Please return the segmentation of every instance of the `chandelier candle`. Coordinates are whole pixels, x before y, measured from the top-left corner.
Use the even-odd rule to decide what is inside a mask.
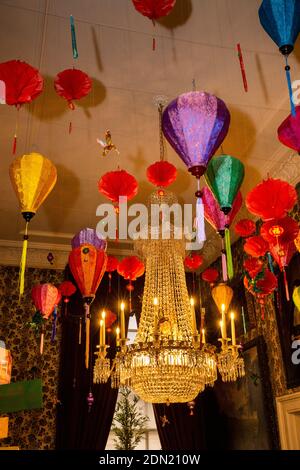
[[[121,334],[121,339],[124,340],[125,338],[125,306],[124,302],[121,302]]]
[[[232,341],[232,345],[234,346],[236,345],[236,341],[235,324],[235,317],[234,312],[231,312],[231,331]]]
[[[223,304],[221,305],[222,319],[222,338],[225,339],[227,338],[226,324],[225,311],[225,304]]]
[[[103,331],[102,333],[103,329],[103,319],[101,319],[100,322],[100,349],[102,345],[103,347]]]
[[[191,297],[190,300],[191,310],[192,318],[192,322],[193,332],[194,336],[197,336],[197,329],[196,318],[194,304],[195,303],[193,297]]]
[[[116,347],[119,347],[120,345],[120,329],[118,326],[116,329]]]
[[[202,344],[205,345],[206,343],[205,333],[205,329],[202,329]]]
[[[102,341],[104,347],[106,340],[106,334],[105,321],[106,313],[103,309],[102,314],[102,319],[103,323],[102,330]]]

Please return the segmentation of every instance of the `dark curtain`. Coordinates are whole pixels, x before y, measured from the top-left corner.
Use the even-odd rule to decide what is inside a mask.
[[[63,321],[61,348],[61,363],[58,395],[59,399],[57,417],[57,428],[56,449],[71,449],[104,450],[110,430],[116,403],[118,391],[110,388],[110,380],[107,384],[92,384],[92,376],[93,369],[87,371],[84,364],[85,348],[85,334],[83,304],[80,293],[76,292],[68,305],[68,313],[64,316]],[[127,307],[129,303],[128,294],[125,281],[115,274],[112,275],[112,288],[110,294],[108,287],[108,275],[106,274],[101,283],[91,307],[91,341],[92,361],[94,365],[96,346],[99,342],[99,326],[100,312],[105,308],[117,313],[118,309],[119,299],[125,299]],[[140,297],[143,287],[143,279],[136,282],[138,286],[133,297],[133,306],[132,315],[139,307]],[[110,346],[108,350],[108,355],[112,360],[115,355],[115,334],[113,325],[111,333],[107,335],[107,341]],[[90,412],[88,412],[87,397],[91,383],[94,402]],[[81,345],[78,344],[79,330],[79,320],[82,316],[82,338]],[[68,272],[65,276],[72,280]]]

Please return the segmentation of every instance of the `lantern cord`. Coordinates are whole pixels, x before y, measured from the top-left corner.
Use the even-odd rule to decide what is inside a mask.
[[[231,249],[230,230],[227,228],[225,228],[225,242],[227,261],[227,268],[228,278],[231,279],[232,279],[234,272],[233,274],[233,269],[232,254]]]
[[[78,57],[78,52],[77,45],[75,28],[74,19],[72,15],[70,15],[70,19],[71,37],[72,47],[73,59],[77,59]]]
[[[153,33],[152,44],[152,51],[155,51],[156,49],[156,39]],[[155,21],[156,20],[152,19],[153,27],[155,27]]]
[[[289,95],[291,110],[291,112],[292,116],[296,116],[296,112],[294,103],[293,98],[293,93],[291,81],[290,71],[290,67],[288,64],[288,55],[285,55],[285,59],[286,63],[285,68],[287,83]]]
[[[163,103],[161,102],[158,103],[159,122],[159,134],[160,152],[160,161],[164,161],[165,157],[165,151],[164,138],[162,128],[162,119],[163,107]]]
[[[19,110],[20,108],[21,107],[17,106],[17,115],[16,120],[15,131],[13,140],[12,153],[14,155],[16,154],[17,146],[17,142],[18,128],[19,114]]]
[[[40,352],[41,356],[43,354],[44,344],[44,325],[42,325],[41,335],[40,342]]]
[[[25,279],[25,271],[27,255],[28,241],[28,221],[26,221],[25,230],[23,240],[23,244],[21,257],[19,273],[19,297],[23,296],[24,291]]]
[[[222,236],[221,241],[221,254],[222,270],[222,274],[223,280],[225,283],[228,279],[227,268],[227,263],[225,250],[224,243],[224,239]]]
[[[55,305],[53,313],[53,317],[52,330],[51,339],[51,343],[54,343],[56,335],[57,318],[57,305]]]
[[[78,344],[81,345],[82,333],[82,317],[80,317],[79,322],[79,329],[78,340]]]
[[[86,369],[89,369],[89,359],[90,339],[90,307],[86,302],[84,305],[85,309],[86,327],[86,338],[85,357],[85,363]]]
[[[196,238],[198,243],[203,244],[203,243],[206,239],[205,233],[204,212],[204,206],[201,194],[200,187],[200,179],[197,179],[197,190],[196,217],[195,223],[196,229]]]
[[[290,298],[288,285],[286,273],[285,268],[283,268],[284,283],[285,287],[286,299],[288,301],[290,301]]]
[[[246,92],[248,92],[248,86],[246,74],[245,67],[244,63],[243,58],[241,47],[239,43],[238,42],[237,47],[238,55],[240,66],[241,73],[242,75],[244,90]]]

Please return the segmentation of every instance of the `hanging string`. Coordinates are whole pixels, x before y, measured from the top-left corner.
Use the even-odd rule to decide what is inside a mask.
[[[156,49],[156,39],[154,34],[156,33],[154,32],[152,40],[152,51],[155,51]],[[154,19],[152,19],[153,26],[155,29],[155,24],[156,24]]]
[[[85,366],[87,370],[89,367],[89,360],[90,340],[90,308],[89,304],[85,303],[84,305],[85,311],[85,318],[86,336],[85,355]]]
[[[285,63],[286,61],[285,69],[287,82],[289,95],[291,110],[291,114],[294,116],[296,116],[296,111],[293,99],[293,93],[291,81],[290,71],[290,67],[288,64],[288,55],[285,55]]]
[[[159,103],[158,104],[159,122],[159,134],[160,152],[160,161],[164,161],[165,155],[165,151],[164,138],[162,128],[162,119],[163,107],[163,103],[161,102]]]
[[[20,105],[17,105],[17,115],[16,120],[15,131],[13,140],[12,153],[14,155],[16,154],[17,146],[17,141],[18,129],[19,115]]]

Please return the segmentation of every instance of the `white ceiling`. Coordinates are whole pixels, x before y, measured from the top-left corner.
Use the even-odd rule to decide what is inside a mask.
[[[231,113],[231,126],[223,147],[224,151],[241,159],[246,164],[246,177],[242,189],[243,195],[268,173],[272,174],[290,153],[276,138],[277,127],[289,113],[289,107],[283,60],[275,45],[260,26],[257,11],[261,0],[178,0],[173,14],[155,28],[157,47],[152,51],[153,26],[149,20],[136,12],[130,0],[0,0],[0,61],[22,59],[39,68],[46,81],[45,92],[30,105],[21,108],[18,136],[18,154],[38,151],[52,160],[58,168],[58,183],[31,223],[33,241],[66,245],[71,235],[86,226],[94,227],[97,221],[95,213],[97,205],[105,200],[97,191],[97,181],[104,172],[115,169],[119,165],[136,176],[141,185],[136,201],[144,201],[152,188],[145,178],[145,168],[159,157],[157,111],[152,101],[156,95],[166,95],[170,100],[183,92],[191,90],[193,78],[197,87],[217,95],[225,101]],[[17,111],[10,106],[0,105],[0,205],[1,211],[0,240],[19,240],[23,224],[8,176],[8,168],[12,158],[11,149]],[[80,102],[72,114],[64,101],[53,92],[53,78],[60,71],[73,65],[88,73],[94,80],[93,92]],[[181,201],[190,202],[194,200],[195,182],[173,150],[168,146],[167,158],[179,168],[178,181],[172,187]],[[110,129],[121,154],[103,158],[96,137],[103,138],[106,129]],[[242,47],[250,92],[244,93],[236,50],[237,41]],[[73,62],[71,48],[69,18],[72,13],[75,19],[79,59]],[[300,79],[300,44],[290,60],[294,79]],[[74,131],[68,135],[68,124],[71,117]],[[297,176],[292,171],[291,180]]]

